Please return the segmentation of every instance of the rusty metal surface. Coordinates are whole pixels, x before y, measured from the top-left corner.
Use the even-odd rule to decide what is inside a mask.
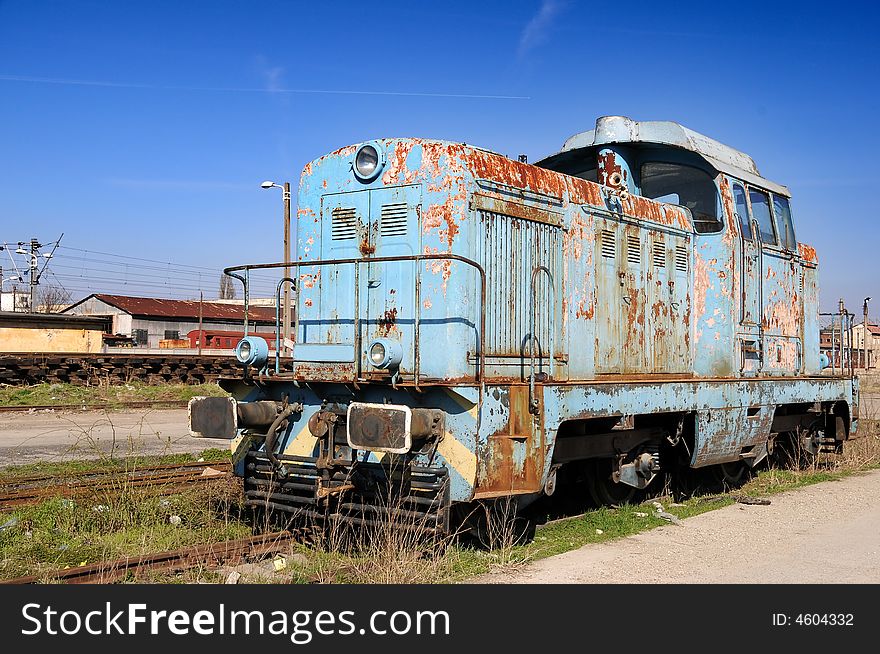
[[[486,398],[486,406],[493,416],[487,423],[486,430],[493,429],[479,444],[479,464],[474,499],[483,499],[518,494],[539,492],[542,486],[546,451],[543,415],[543,395],[539,396],[538,417],[529,410],[529,386],[520,385],[494,389]]]

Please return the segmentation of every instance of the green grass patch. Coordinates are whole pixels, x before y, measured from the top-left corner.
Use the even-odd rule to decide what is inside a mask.
[[[124,408],[125,402],[142,401],[175,401],[185,402],[196,396],[222,396],[227,394],[215,383],[207,383],[194,385],[177,383],[152,385],[141,382],[131,382],[126,384],[116,385],[101,384],[90,386],[71,384],[39,384],[28,386],[9,386],[0,388],[0,406],[58,406],[106,404],[111,408]]]
[[[194,545],[249,536],[252,532],[237,510],[237,497],[223,480],[203,485],[181,494],[167,497],[148,496],[134,489],[92,498],[71,500],[57,498],[4,515],[1,522],[12,521],[12,525],[0,530],[0,578],[42,574],[54,570],[124,557],[152,553]]]

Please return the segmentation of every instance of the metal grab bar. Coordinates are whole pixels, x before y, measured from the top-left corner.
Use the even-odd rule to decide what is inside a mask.
[[[293,278],[284,278],[279,283],[278,290],[285,279],[290,280],[295,284],[301,267],[354,264],[355,272],[355,314],[354,319],[356,363],[352,382],[356,385],[360,370],[361,356],[360,347],[361,337],[360,333],[359,306],[360,290],[358,286],[360,265],[366,263],[381,263],[403,261],[412,261],[416,263],[417,269],[415,282],[417,302],[415,316],[414,339],[414,375],[415,389],[419,390],[420,353],[418,349],[421,306],[420,297],[421,262],[435,260],[459,261],[476,269],[480,276],[480,306],[479,329],[477,336],[477,345],[479,356],[479,370],[475,378],[483,386],[485,377],[485,354],[483,345],[485,332],[486,276],[485,270],[478,262],[456,254],[447,253],[408,255],[287,262],[233,266],[224,269],[224,273],[242,282],[244,289],[244,329],[247,336],[249,307],[249,275],[251,270],[259,270],[290,267],[295,269]],[[299,308],[300,292],[295,294],[295,323],[294,334],[298,334],[300,313]],[[278,313],[278,300],[276,296],[276,318]],[[244,276],[235,273],[239,271],[244,271]]]
[[[549,352],[549,374],[552,379],[554,349],[556,306],[555,283],[551,271],[545,266],[541,265],[533,269],[531,277],[531,298],[529,315],[530,319],[529,333],[530,355],[529,398],[529,405],[531,413],[537,413],[539,404],[535,395],[535,342],[536,338],[535,331],[536,303],[536,281],[538,273],[543,272],[549,277],[552,300],[552,319],[549,324],[550,345]]]
[[[296,293],[296,281],[289,277],[284,277],[277,283],[275,298],[276,302],[275,307],[275,330],[276,328],[275,339],[276,348],[275,355],[275,372],[280,373],[280,354],[281,344],[280,340],[281,336],[280,314],[281,296],[281,290],[284,283],[286,282],[290,283]]]
[[[818,316],[827,316],[832,318],[830,327],[831,337],[830,364],[832,375],[836,374],[839,367],[841,375],[848,374],[850,378],[854,376],[853,337],[852,331],[855,315],[843,309],[837,312],[820,312]]]

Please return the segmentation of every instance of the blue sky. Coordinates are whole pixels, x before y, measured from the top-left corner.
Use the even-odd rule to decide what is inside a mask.
[[[622,114],[641,120],[673,119],[752,155],[764,176],[791,187],[798,238],[820,251],[823,309],[842,297],[859,314],[863,297],[874,294],[880,308],[880,235],[874,155],[878,148],[878,45],[873,4],[745,3],[736,4],[633,2],[618,4],[548,0],[474,3],[356,2],[55,2],[0,0],[0,242],[65,237],[51,268],[76,298],[91,289],[179,296],[216,293],[216,271],[230,264],[281,259],[281,195],[258,187],[264,178],[296,183],[305,162],[340,146],[382,136],[417,136],[470,142],[514,157],[525,152],[532,161],[558,149],[567,136],[593,127],[597,115]],[[166,265],[138,263],[137,258],[173,263]]]

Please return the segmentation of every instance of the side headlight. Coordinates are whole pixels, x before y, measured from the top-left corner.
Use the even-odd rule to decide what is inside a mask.
[[[374,367],[382,369],[393,368],[398,367],[402,359],[402,348],[399,342],[384,338],[380,338],[372,342],[368,349],[368,355],[371,363]]]
[[[384,153],[378,145],[372,144],[364,144],[359,147],[355,154],[353,167],[356,176],[365,181],[369,181],[376,177],[384,165],[385,161]]]
[[[239,363],[244,366],[252,366],[261,369],[267,364],[269,356],[269,347],[267,341],[261,337],[253,336],[247,336],[239,342],[235,349],[235,356]]]

